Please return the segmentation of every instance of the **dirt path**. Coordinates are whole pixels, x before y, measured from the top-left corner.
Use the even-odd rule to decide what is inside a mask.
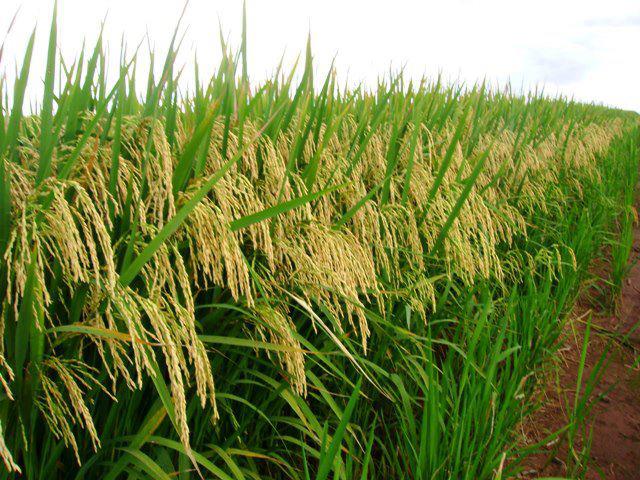
[[[593,410],[595,418],[592,429],[591,462],[586,475],[588,479],[626,480],[640,479],[640,369],[631,368],[640,354],[640,328],[629,337],[627,342],[614,341],[609,356],[610,360],[601,380],[595,389],[595,394],[606,394]],[[526,436],[533,443],[568,424],[568,417],[565,406],[572,405],[577,382],[580,356],[585,325],[581,319],[592,313],[592,332],[589,344],[584,377],[586,378],[604,351],[609,340],[612,336],[618,339],[627,334],[640,319],[640,262],[635,264],[624,283],[621,293],[619,315],[602,315],[593,305],[579,304],[575,312],[577,321],[568,322],[568,340],[561,352],[559,373],[544,393],[543,406],[525,426]],[[565,477],[569,476],[565,462],[567,458],[566,441],[562,440],[546,447],[544,454],[536,455],[527,462],[522,478]],[[636,227],[632,258],[640,258],[640,228]]]
[[[594,411],[596,415],[593,431],[592,458],[602,470],[606,479],[640,479],[640,371],[631,368],[640,353],[640,330],[635,330],[625,344],[618,343],[612,351],[611,361],[596,391],[600,393],[612,389]],[[600,318],[594,318],[594,323],[601,326],[607,330],[625,335],[629,333],[640,319],[640,263],[636,263],[623,285],[619,315]],[[637,259],[640,255],[640,229],[636,228],[633,255]],[[604,339],[599,339],[591,356],[597,358],[604,347]]]

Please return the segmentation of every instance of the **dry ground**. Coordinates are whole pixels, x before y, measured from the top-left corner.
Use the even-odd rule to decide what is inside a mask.
[[[568,341],[562,351],[558,373],[549,384],[544,394],[543,406],[525,426],[529,440],[534,443],[567,424],[567,399],[572,406],[578,376],[579,362],[587,315],[592,315],[592,332],[589,344],[584,377],[586,378],[612,339],[609,361],[601,379],[595,390],[595,394],[605,394],[593,411],[591,461],[587,474],[588,479],[626,480],[640,479],[640,370],[632,367],[640,352],[640,328],[631,334],[625,342],[620,341],[640,319],[640,263],[636,263],[624,283],[616,315],[598,313],[603,310],[585,297],[576,308],[573,322],[568,322]],[[567,477],[567,448],[565,438],[547,447],[544,454],[534,456],[529,460],[522,476],[526,478]],[[640,258],[640,228],[636,227],[632,259]]]

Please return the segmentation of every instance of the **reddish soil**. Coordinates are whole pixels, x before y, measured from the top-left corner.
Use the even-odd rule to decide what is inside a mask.
[[[592,432],[591,456],[586,475],[586,479],[602,479],[623,480],[640,479],[640,369],[634,364],[640,355],[640,327],[624,339],[640,319],[640,263],[635,263],[623,286],[617,315],[599,313],[603,308],[590,303],[588,298],[581,300],[567,326],[565,347],[561,351],[558,368],[554,372],[543,394],[543,407],[522,425],[527,442],[533,445],[568,424],[567,405],[573,405],[586,320],[591,314],[592,328],[583,380],[587,377],[609,344],[608,362],[601,379],[595,388],[594,397],[603,394],[602,399],[596,403],[587,426],[591,426]],[[544,453],[533,456],[526,462],[521,478],[570,477],[572,472],[567,468],[568,451],[566,435],[544,448]],[[632,259],[640,259],[640,228],[636,228]]]

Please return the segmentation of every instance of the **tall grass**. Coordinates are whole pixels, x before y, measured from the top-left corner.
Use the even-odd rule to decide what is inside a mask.
[[[150,72],[145,94],[135,92],[136,56],[124,55],[115,83],[108,83],[103,40],[71,62],[59,58],[54,13],[41,103],[36,112],[22,113],[34,42],[32,35],[10,97],[5,81],[0,88],[0,233],[2,318],[0,448],[6,479],[20,471],[25,478],[320,478],[487,478],[513,475],[526,452],[518,426],[536,406],[532,396],[540,369],[557,348],[564,316],[571,308],[591,259],[617,228],[619,198],[628,195],[629,181],[617,172],[638,170],[636,114],[536,95],[521,96],[478,86],[445,85],[441,80],[410,82],[400,74],[379,82],[375,89],[340,87],[332,70],[318,77],[309,46],[299,76],[280,67],[272,79],[255,86],[248,79],[245,34],[237,53],[222,41],[222,61],[210,80],[197,82],[186,92],[178,88],[180,72],[174,65],[179,42],[177,29],[158,77]]]

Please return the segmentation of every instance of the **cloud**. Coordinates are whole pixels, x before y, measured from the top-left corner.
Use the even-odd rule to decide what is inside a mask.
[[[621,17],[612,17],[596,18],[590,19],[585,22],[585,26],[590,27],[624,28],[625,27],[640,28],[640,14]]]
[[[583,79],[592,67],[588,61],[576,52],[566,52],[550,49],[543,50],[534,50],[529,53],[529,58],[531,71],[537,79],[555,84],[561,86],[576,83]]]

